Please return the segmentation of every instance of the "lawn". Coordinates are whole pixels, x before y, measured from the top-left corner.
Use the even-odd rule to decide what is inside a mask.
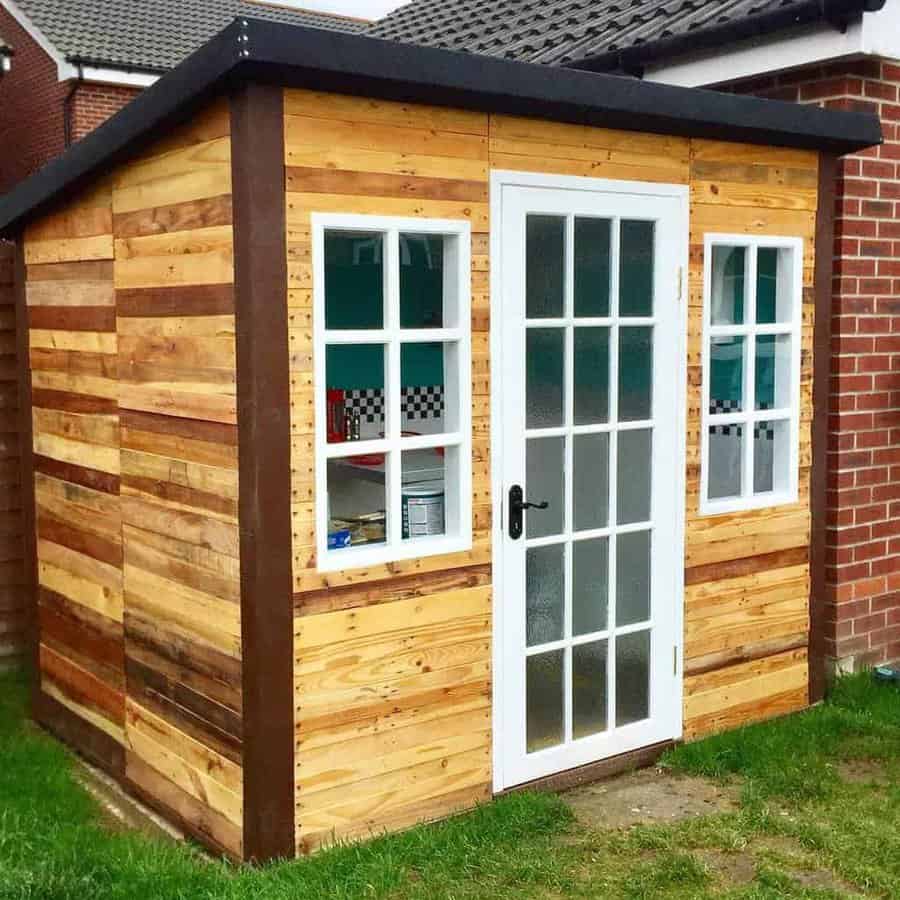
[[[637,826],[621,832],[586,827],[576,821],[563,799],[550,795],[511,795],[457,819],[359,845],[334,848],[309,859],[256,870],[214,862],[197,851],[109,828],[91,799],[71,777],[72,760],[63,748],[24,721],[25,686],[21,675],[0,675],[0,899],[103,900],[107,898],[244,900],[248,898],[389,898],[393,900],[466,900],[470,898],[823,898],[841,896],[900,897],[900,689],[857,676],[839,682],[828,703],[806,713],[679,748],[663,761],[671,771],[729,781],[739,793],[741,803],[731,812],[669,825]]]

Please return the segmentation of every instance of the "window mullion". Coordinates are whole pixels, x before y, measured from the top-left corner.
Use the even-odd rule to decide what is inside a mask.
[[[752,497],[754,487],[754,446],[755,424],[753,414],[756,407],[756,336],[755,331],[757,296],[757,246],[751,246],[748,250],[748,268],[745,311],[745,319],[748,329],[745,339],[744,381],[745,387],[745,411],[749,414],[745,425],[742,489],[743,496]]]
[[[400,451],[400,440],[402,425],[401,398],[402,391],[400,325],[400,273],[399,232],[392,228],[386,236],[385,295],[386,299],[385,320],[387,327],[387,401],[385,405],[387,416],[385,434],[390,447],[386,466],[387,542],[393,548],[399,547],[402,540],[402,461]]]

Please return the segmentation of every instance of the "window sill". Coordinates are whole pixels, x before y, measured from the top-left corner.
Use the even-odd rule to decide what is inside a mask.
[[[336,550],[319,550],[317,572],[334,572],[389,564],[404,561],[471,551],[473,539],[469,536],[438,536],[417,538],[404,541],[400,546],[379,545],[350,547]]]
[[[779,493],[768,493],[746,497],[725,498],[720,500],[711,500],[701,501],[699,511],[700,516],[711,516],[735,513],[795,504],[799,498],[797,492],[783,492]]]

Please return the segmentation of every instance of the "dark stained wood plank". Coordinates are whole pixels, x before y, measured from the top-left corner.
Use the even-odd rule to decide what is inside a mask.
[[[89,261],[37,264],[27,266],[27,278],[29,282],[62,280],[63,281],[99,281],[112,283],[113,279],[113,262],[106,260],[96,261]]]
[[[122,409],[120,416],[120,424],[123,429],[130,429],[167,435],[173,435],[190,439],[238,446],[238,429],[236,425],[186,418]]]
[[[114,232],[117,239],[232,224],[232,210],[231,195],[222,195],[217,197],[206,198],[130,212],[115,214],[113,221]]]
[[[748,557],[744,557],[712,564],[691,567],[685,570],[685,584],[689,585],[713,582],[750,575],[771,570],[805,564],[809,559],[809,550],[805,545],[796,548]]]
[[[57,371],[72,375],[87,375],[112,379],[117,377],[118,361],[116,355],[72,350],[52,350],[41,348],[31,348],[31,366],[33,371]]]
[[[59,461],[42,455],[34,454],[34,470],[41,473],[63,481],[68,481],[95,490],[114,495],[119,494],[120,490],[120,481],[119,476],[81,466],[76,464]]]
[[[87,307],[83,306],[71,307],[47,307],[29,307],[27,321],[31,328],[76,331],[112,332],[116,330],[116,309],[108,306]]]
[[[690,659],[685,661],[684,670],[685,677],[704,674],[726,668],[730,666],[762,659],[785,652],[801,649],[807,646],[808,634],[804,632],[793,635],[757,642],[712,653]]]
[[[52,649],[42,642],[40,648],[40,657],[42,676],[42,683],[49,678],[69,697],[81,706],[91,709],[115,724],[124,727],[124,693],[103,682],[90,672],[80,667],[63,655]]]
[[[39,509],[37,515],[37,533],[39,538],[58,544],[107,564],[121,568],[123,557],[121,540],[115,541],[78,528],[76,524],[63,521]]]
[[[237,518],[237,501],[215,494],[187,487],[174,483],[125,473],[121,478],[121,486],[166,502]]]
[[[351,171],[347,170],[291,167],[286,169],[287,189],[292,192],[309,193],[341,194],[354,196],[403,197],[422,199],[472,202],[483,203],[488,201],[488,187],[486,182],[454,179]]]
[[[118,410],[118,405],[116,399],[100,397],[65,391],[38,388],[32,390],[32,400],[34,407],[52,409],[81,414],[95,414],[108,415],[115,414]]]
[[[223,284],[124,289],[116,290],[116,312],[121,317],[180,317],[226,315],[234,313],[234,286],[230,284]]]
[[[50,634],[59,642],[78,649],[83,655],[88,656],[105,667],[118,670],[120,677],[124,672],[123,624],[99,614],[81,604],[73,603],[67,598],[45,587],[39,587],[39,611],[43,638]]]

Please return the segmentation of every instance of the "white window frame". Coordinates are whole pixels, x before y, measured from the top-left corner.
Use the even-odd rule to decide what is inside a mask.
[[[711,233],[704,236],[704,256],[702,374],[700,515],[711,515],[764,508],[797,502],[799,493],[799,456],[801,355],[803,304],[804,240],[798,237]],[[746,247],[748,260],[743,325],[712,325],[712,251],[715,246]],[[755,359],[756,337],[764,335],[789,335],[791,339],[791,371],[790,406],[777,409],[755,410]],[[789,322],[770,324],[756,324],[757,254],[759,249],[790,250],[794,256],[791,276],[792,312]],[[710,395],[711,339],[720,336],[744,336],[743,411],[711,415],[709,411]],[[713,425],[741,424],[745,436],[742,449],[742,492],[740,496],[717,499],[709,499],[709,427]],[[786,489],[757,494],[753,492],[754,443],[753,430],[756,422],[785,421],[789,423],[788,485]]]
[[[469,221],[351,214],[312,213],[311,218],[313,281],[313,358],[315,430],[315,499],[317,570],[321,572],[344,570],[469,550],[472,545],[471,258],[471,227]],[[325,330],[325,232],[337,230],[379,232],[384,235],[384,288],[385,316],[383,329]],[[384,344],[386,362],[385,395],[385,438],[336,443],[327,443],[326,362],[325,347],[330,344]],[[385,491],[388,514],[385,543],[327,550],[328,524],[327,491],[329,459],[372,453],[387,453]],[[456,282],[456,323],[453,327],[410,329],[400,328],[400,233],[456,237]],[[400,349],[404,343],[432,343],[455,342],[457,349],[455,374],[445,370],[445,392],[457,390],[459,428],[452,432],[401,438],[402,421],[389,411],[401,398],[401,372]],[[445,478],[445,510],[446,534],[403,540],[401,521],[402,485],[401,450],[455,447],[459,459],[455,474],[448,463]]]

